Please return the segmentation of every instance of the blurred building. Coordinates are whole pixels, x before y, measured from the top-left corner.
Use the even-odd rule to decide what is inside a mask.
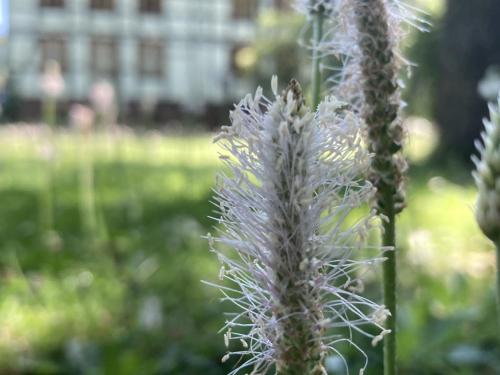
[[[41,100],[40,77],[47,60],[56,60],[60,63],[66,83],[65,101],[86,101],[90,88],[94,82],[104,79],[112,82],[118,94],[121,110],[128,112],[155,111],[159,119],[175,116],[177,111],[201,111],[230,101],[247,89],[244,80],[239,78],[237,71],[237,59],[244,57],[245,46],[255,37],[255,18],[259,11],[270,6],[284,7],[287,1],[279,0],[11,0],[9,8],[9,32],[0,50],[2,62],[8,78],[9,88],[23,104],[24,111],[36,111]]]

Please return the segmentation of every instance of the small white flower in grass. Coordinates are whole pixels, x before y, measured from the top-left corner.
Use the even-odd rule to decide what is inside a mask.
[[[94,84],[91,88],[90,93],[90,99],[93,107],[97,113],[103,114],[108,113],[114,110],[115,100],[115,92],[113,87],[111,83],[107,81],[99,81]]]
[[[278,375],[326,375],[323,363],[328,353],[338,353],[337,346],[347,342],[364,354],[352,340],[352,331],[374,338],[366,328],[373,324],[383,333],[382,323],[372,318],[381,307],[358,294],[362,284],[357,280],[356,272],[383,258],[364,259],[361,251],[371,220],[371,215],[348,227],[347,219],[352,211],[369,201],[374,189],[363,177],[369,166],[369,156],[362,145],[360,120],[335,98],[326,98],[315,114],[305,106],[300,86],[293,80],[282,95],[277,94],[277,80],[273,77],[272,88],[276,97],[272,102],[264,97],[260,88],[254,96],[247,95],[230,114],[231,126],[225,126],[216,138],[226,153],[221,158],[230,173],[220,173],[216,190],[216,202],[220,216],[219,236],[208,237],[211,248],[222,262],[226,284],[218,285],[226,300],[232,303],[241,311],[231,313],[224,329],[230,329],[223,338],[227,347],[231,338],[241,341],[242,347],[232,353],[242,358],[229,375],[234,375],[250,370],[252,374],[266,374],[272,367]],[[222,360],[227,361],[231,353],[227,353]]]
[[[48,60],[45,64],[43,74],[40,83],[43,94],[44,94],[53,99],[61,96],[63,92],[65,87],[65,83],[61,71],[61,66],[57,61],[53,60]]]
[[[70,117],[72,126],[83,133],[88,133],[92,128],[94,122],[95,114],[93,110],[86,106],[78,104],[74,104],[70,110]]]

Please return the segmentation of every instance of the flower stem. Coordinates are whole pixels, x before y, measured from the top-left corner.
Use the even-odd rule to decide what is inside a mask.
[[[321,6],[313,15],[313,22],[312,20],[313,28],[313,54],[312,59],[313,63],[312,72],[312,105],[313,109],[316,109],[320,102],[321,98],[321,54],[318,47],[323,37],[323,26],[325,14],[325,9]]]
[[[45,165],[45,179],[43,188],[41,192],[40,201],[41,214],[40,212],[41,227],[44,235],[51,232],[54,228],[53,198],[53,194],[54,186],[53,182],[54,176],[53,164],[51,160],[46,160],[48,161],[44,161]]]
[[[394,197],[390,190],[384,194],[384,208],[383,213],[386,218],[383,221],[383,232],[382,245],[385,247],[391,247],[392,250],[385,252],[386,259],[383,265],[383,283],[384,303],[385,307],[389,310],[391,315],[386,319],[386,328],[392,332],[384,338],[384,375],[396,375],[396,282],[396,243],[395,222]]]
[[[55,128],[56,124],[57,112],[57,107],[56,100],[53,98],[46,98],[46,99],[43,104],[43,114],[44,120],[46,124],[51,129]]]
[[[52,159],[55,145],[55,137],[54,133],[56,124],[56,101],[52,98],[46,98],[43,104],[43,115],[44,121],[47,126],[47,141],[48,155],[45,164],[45,184],[41,198],[41,219],[42,227],[45,236],[46,235],[54,230],[54,172],[54,160]]]
[[[80,180],[81,196],[81,209],[82,221],[85,233],[90,239],[98,239],[98,223],[96,209],[94,185],[94,179],[93,158],[92,160],[93,151],[92,134],[83,134],[81,140]]]

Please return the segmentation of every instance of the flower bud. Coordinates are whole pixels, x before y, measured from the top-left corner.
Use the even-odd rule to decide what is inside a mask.
[[[477,142],[476,146],[479,152],[479,158],[472,157],[477,169],[473,173],[479,193],[475,212],[477,221],[484,234],[494,242],[500,241],[500,108],[500,95],[497,104],[489,106],[490,114],[490,121],[484,120],[485,131],[482,135],[483,140],[483,144]]]

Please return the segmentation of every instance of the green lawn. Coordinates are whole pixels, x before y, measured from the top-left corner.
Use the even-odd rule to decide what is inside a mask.
[[[224,320],[216,291],[201,284],[200,279],[216,280],[218,265],[201,236],[211,230],[211,190],[218,168],[217,151],[208,135],[179,136],[150,133],[138,136],[125,131],[113,136],[97,135],[85,149],[81,136],[68,132],[59,132],[50,143],[47,134],[34,127],[1,129],[0,137],[0,374],[134,374],[215,375],[227,373],[219,361],[225,350],[222,338],[217,332]],[[409,206],[400,220],[400,374],[494,374],[500,371],[498,343],[495,339],[493,279],[494,275],[494,254],[492,246],[480,235],[473,218],[474,190],[463,171],[445,174],[420,167],[412,173],[409,189]],[[80,208],[80,184],[82,153],[93,150],[97,212],[99,231],[91,235],[83,229]],[[47,196],[46,182],[50,164],[53,178],[54,230],[48,233],[43,230],[43,204]],[[372,359],[368,374],[380,374],[379,349],[366,347]],[[368,292],[379,299],[376,276],[369,279]],[[335,368],[335,357],[328,362]]]

